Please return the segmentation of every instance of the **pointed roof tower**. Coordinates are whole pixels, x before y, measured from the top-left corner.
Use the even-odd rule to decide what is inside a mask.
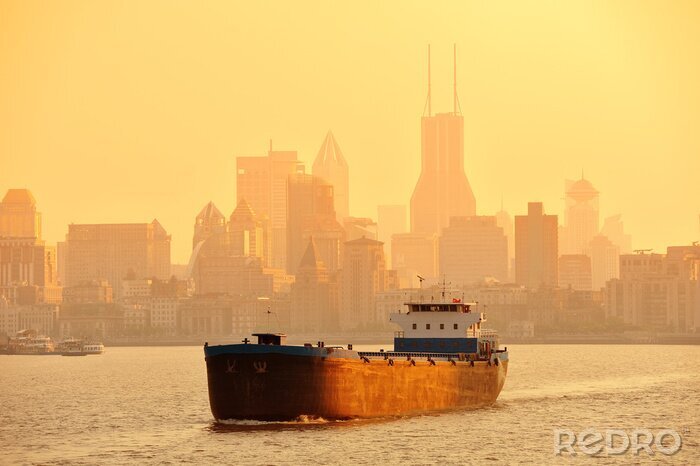
[[[245,198],[241,198],[236,207],[232,213],[230,217],[230,221],[239,220],[256,220],[256,216],[252,208]]]
[[[334,205],[337,218],[341,220],[349,216],[349,168],[340,148],[331,131],[329,130],[317,155],[312,167],[312,173],[333,185],[333,189]]]
[[[299,265],[299,269],[317,269],[323,267],[322,262],[318,259],[318,255],[313,237],[310,237],[308,245],[305,252],[300,261]]]
[[[197,223],[206,223],[210,222],[214,220],[225,220],[224,216],[214,204],[211,200],[210,202],[206,204],[196,217]]]
[[[347,163],[337,142],[334,137],[333,133],[329,130],[326,136],[314,162],[314,167],[334,164],[342,166],[347,166]]]

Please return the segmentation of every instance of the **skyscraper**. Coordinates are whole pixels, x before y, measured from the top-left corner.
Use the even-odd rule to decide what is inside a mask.
[[[324,332],[337,330],[338,324],[338,284],[334,274],[330,274],[320,259],[315,247],[313,237],[308,242],[307,248],[300,262],[297,272],[295,281],[291,288],[291,303],[290,322],[292,327],[295,331],[308,332]]]
[[[571,255],[561,255],[559,258],[559,286],[565,288],[570,288],[574,290],[591,290],[591,285],[592,281],[591,274],[591,259],[588,255],[582,254],[575,254]]]
[[[263,258],[265,257],[265,247],[263,222],[259,220],[249,204],[245,199],[239,199],[238,205],[230,216],[228,227],[230,250],[230,254],[234,256],[241,256]]]
[[[375,294],[385,290],[386,272],[384,259],[383,246],[381,242],[365,238],[356,239],[345,243],[344,248],[341,277],[342,277],[340,324],[342,330],[353,330],[383,327],[386,322],[380,322],[375,309],[376,305]]]
[[[577,181],[566,180],[565,197],[566,204],[562,232],[561,254],[588,254],[590,242],[599,230],[599,194],[589,181],[583,178]]]
[[[334,191],[334,204],[337,217],[341,223],[349,214],[349,174],[348,165],[331,131],[328,132],[313,164],[312,170],[312,174],[321,178],[333,185]]]
[[[297,153],[293,151],[273,151],[271,146],[267,156],[237,157],[237,200],[245,198],[253,210],[261,219],[269,217],[270,231],[270,263],[272,267],[282,269],[286,268],[286,248],[287,244],[286,235],[287,209],[287,183],[289,175],[304,173],[303,163],[297,159]]]
[[[289,175],[288,186],[287,253],[287,271],[291,274],[295,274],[311,237],[313,237],[315,245],[320,258],[331,273],[339,268],[342,246],[345,236],[343,228],[337,220],[334,208],[334,190],[331,184],[317,176],[305,174]]]
[[[154,278],[166,279],[170,278],[170,246],[171,238],[156,219],[150,223],[134,224],[71,224],[66,235],[66,286],[75,286],[86,281],[105,279],[111,284],[117,297],[121,297],[122,280],[131,273],[137,278]]]
[[[27,189],[9,189],[0,203],[0,237],[27,238],[32,238],[41,239],[41,214],[36,211],[36,202],[31,192]]]
[[[459,286],[481,281],[488,277],[492,277],[504,282],[508,279],[508,250],[507,239],[502,228],[497,225],[496,218],[492,216],[475,216],[471,217],[451,217],[449,226],[444,229],[439,241],[439,265],[441,274],[452,283]]]
[[[36,290],[38,296],[44,296],[37,302],[60,302],[60,289],[57,285],[57,267],[56,248],[45,244],[41,237],[41,215],[36,210],[36,201],[28,189],[9,189],[0,204],[0,296],[4,296],[9,303],[17,303],[20,289],[30,287]]]
[[[224,216],[212,202],[208,202],[196,217],[194,226],[193,245],[193,249],[198,244],[213,235],[226,232],[226,220]]]
[[[407,221],[407,210],[405,205],[378,205],[378,211],[377,232],[378,240],[383,242],[386,250],[385,254],[387,261],[387,268],[392,268],[392,235],[408,232]]]
[[[619,268],[620,248],[604,235],[596,235],[589,244],[590,248],[590,252],[592,273],[592,290],[599,290],[605,287],[607,281],[614,278],[619,278]]]
[[[516,283],[535,289],[541,286],[558,286],[558,227],[556,215],[545,215],[542,203],[532,202],[528,204],[528,215],[515,216],[515,239]]]
[[[453,112],[433,115],[431,107],[430,72],[430,50],[428,67],[429,72],[428,95],[426,105],[427,112],[421,117],[421,173],[411,198],[411,232],[418,233],[439,235],[444,227],[448,226],[450,216],[476,216],[476,207],[475,198],[464,170],[464,121],[457,96],[456,75],[456,48],[455,51],[453,101],[454,99]]]
[[[510,214],[501,207],[501,210],[496,213],[496,221],[498,226],[502,228],[507,238],[508,250],[508,281],[514,281],[514,270],[515,266],[514,264],[515,250],[514,227],[513,220]]]
[[[402,288],[417,288],[420,286],[418,275],[426,279],[434,278],[438,276],[438,237],[434,234],[406,233],[393,234],[391,239],[392,245],[392,268],[397,271]]]
[[[619,254],[628,254],[632,252],[631,235],[625,233],[623,221],[621,219],[621,213],[613,216],[605,218],[603,226],[600,233],[608,238],[611,242],[619,247]]]

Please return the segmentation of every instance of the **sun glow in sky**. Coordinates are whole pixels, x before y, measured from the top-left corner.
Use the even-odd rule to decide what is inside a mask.
[[[377,204],[407,204],[420,170],[420,120],[427,88],[426,49],[432,43],[433,112],[452,110],[452,43],[458,46],[458,90],[465,119],[465,168],[476,197],[478,214],[492,215],[503,205],[512,214],[526,213],[527,201],[544,201],[546,213],[563,213],[564,180],[586,176],[601,193],[601,217],[621,213],[634,247],[656,249],[700,239],[700,1],[335,2],[21,1],[0,1],[0,191],[20,186],[31,189],[44,216],[44,237],[52,243],[63,239],[69,223],[149,222],[156,217],[173,236],[173,262],[188,261],[195,215],[210,199],[228,216],[235,206],[235,156],[265,155],[270,137],[276,150],[297,150],[308,171],[328,129],[332,129],[350,166],[351,214],[375,217]]]

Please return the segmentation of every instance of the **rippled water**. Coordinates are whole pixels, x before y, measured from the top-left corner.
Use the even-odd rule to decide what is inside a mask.
[[[428,416],[340,422],[305,420],[295,423],[241,422],[215,425],[209,410],[203,353],[200,347],[108,348],[104,355],[83,357],[0,356],[0,464],[113,464],[136,463],[261,464],[449,463],[457,464],[643,463],[700,464],[700,347],[666,346],[512,345],[508,378],[497,404],[490,408]],[[668,428],[678,430],[684,440],[682,450],[674,456],[625,455],[594,460],[579,453],[576,457],[558,457],[553,454],[553,428],[565,428],[577,432],[590,427],[601,429]]]

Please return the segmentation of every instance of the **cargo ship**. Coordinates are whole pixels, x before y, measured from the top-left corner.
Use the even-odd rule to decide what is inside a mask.
[[[486,316],[476,310],[476,303],[464,303],[460,298],[440,302],[406,302],[406,311],[391,314],[389,320],[403,329],[394,334],[394,351],[353,351],[352,346],[327,346],[322,342],[300,346],[287,345],[285,333],[255,333],[256,343],[246,339],[240,344],[204,346],[211,411],[217,421],[230,420],[291,421],[304,417],[338,420],[408,415],[487,406],[495,402],[504,384],[508,366],[508,348],[500,349],[497,332],[481,328]]]

